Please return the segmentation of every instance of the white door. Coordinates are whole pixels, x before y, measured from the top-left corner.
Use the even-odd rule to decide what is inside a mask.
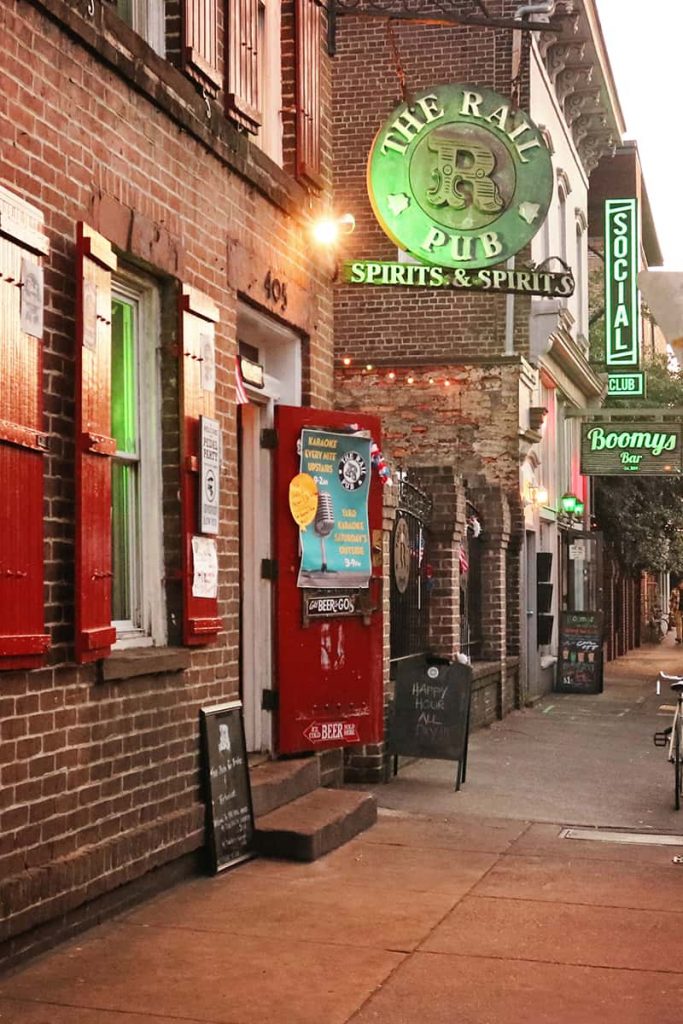
[[[262,577],[262,561],[271,558],[271,519],[272,515],[271,476],[271,451],[261,447],[261,431],[272,426],[272,401],[253,401],[240,407],[240,486],[241,646],[241,678],[247,748],[249,752],[269,751],[271,747],[271,715],[262,709],[262,690],[272,688],[272,607],[271,603],[272,583]]]
[[[239,303],[237,315],[237,334],[240,351],[248,358],[263,367],[263,388],[245,386],[249,402],[239,406],[240,477],[239,484],[240,520],[240,659],[241,685],[247,746],[249,753],[272,751],[272,712],[262,710],[263,690],[274,690],[272,645],[273,639],[273,583],[262,575],[262,560],[272,558],[272,450],[261,446],[262,432],[274,426],[274,404],[301,405],[301,338],[291,329],[244,303]]]

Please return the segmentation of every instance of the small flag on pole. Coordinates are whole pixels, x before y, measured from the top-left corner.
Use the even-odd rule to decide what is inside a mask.
[[[469,562],[466,553],[461,546],[459,553],[459,570],[461,575],[468,573],[469,569]]]
[[[241,371],[239,356],[235,356],[235,376],[236,404],[241,405],[248,404],[250,400],[246,391]]]

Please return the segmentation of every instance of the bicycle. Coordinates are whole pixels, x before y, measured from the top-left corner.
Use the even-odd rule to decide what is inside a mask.
[[[662,682],[669,683],[671,689],[677,696],[676,705],[661,705],[659,711],[673,713],[672,725],[660,732],[654,734],[654,746],[668,746],[668,760],[674,764],[674,781],[675,787],[674,806],[676,811],[680,809],[683,792],[683,676],[670,676],[660,671],[657,679],[656,694],[660,695]]]
[[[669,617],[657,608],[652,613],[646,624],[648,642],[659,643],[666,637],[670,627]]]

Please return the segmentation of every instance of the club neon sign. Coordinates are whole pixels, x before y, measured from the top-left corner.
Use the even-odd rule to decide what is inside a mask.
[[[638,290],[637,285],[638,253],[638,211],[636,198],[623,199],[610,199],[605,202],[605,298],[606,364],[609,369],[638,368],[640,360]]]

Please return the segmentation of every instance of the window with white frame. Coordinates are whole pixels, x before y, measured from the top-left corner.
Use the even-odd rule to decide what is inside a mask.
[[[165,56],[165,5],[164,0],[116,0],[117,14],[136,32],[161,56]]]
[[[127,274],[114,277],[112,287],[111,409],[112,434],[117,446],[112,461],[112,616],[119,646],[162,644],[166,641],[165,609],[163,590],[160,412],[159,340],[160,306],[158,289],[150,282]]]

